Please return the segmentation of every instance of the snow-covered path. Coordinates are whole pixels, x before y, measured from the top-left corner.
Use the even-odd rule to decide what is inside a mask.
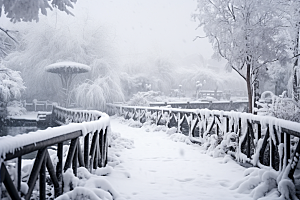
[[[215,200],[220,199],[225,200],[242,199],[247,200],[253,199],[247,194],[240,194],[233,190],[230,190],[230,186],[243,177],[244,168],[229,159],[219,158],[213,158],[208,155],[197,145],[188,145],[185,143],[172,141],[165,132],[147,132],[145,128],[133,128],[121,122],[121,118],[111,118],[112,131],[121,133],[121,137],[134,140],[134,148],[130,149],[124,149],[117,154],[122,161],[107,178],[118,192],[126,199],[139,200],[208,200]]]

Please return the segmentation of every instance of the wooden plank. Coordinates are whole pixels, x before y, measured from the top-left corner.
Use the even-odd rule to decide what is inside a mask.
[[[191,133],[194,138],[195,135],[195,131],[197,124],[198,126],[199,121],[198,116],[195,122],[195,123],[192,128]]]
[[[294,180],[294,173],[296,169],[297,165],[299,161],[300,151],[300,142],[298,142],[296,149],[292,157],[291,158],[291,162],[290,164],[291,166],[288,176],[291,180]]]
[[[40,170],[39,177],[39,199],[42,200],[46,200],[46,159],[43,159]]]
[[[259,140],[261,137],[261,124],[259,122],[257,125],[258,132],[258,136],[257,140]]]
[[[96,150],[96,145],[97,147],[96,142],[97,140],[98,142],[98,131],[96,131],[93,136],[92,141],[91,147],[90,150],[90,163],[89,165],[90,169],[89,169],[91,173],[94,163],[95,156]]]
[[[29,200],[31,196],[33,189],[34,189],[37,178],[42,165],[44,161],[45,153],[47,148],[42,148],[44,149],[39,150],[36,157],[31,173],[27,183],[28,187],[28,190],[26,195],[25,196],[25,200]]]
[[[1,166],[1,171],[0,178],[1,178],[0,182],[1,183],[3,182],[6,189],[11,198],[11,199],[16,200],[14,199],[19,200],[21,199],[15,186],[12,180],[11,179],[10,175],[7,170],[6,167],[2,161]],[[2,185],[0,184],[0,186]],[[1,195],[1,192],[0,194]],[[1,199],[1,196],[0,197]]]
[[[71,139],[76,138],[82,135],[81,130],[80,131],[76,131],[66,134],[52,138],[42,141],[34,143],[34,144],[27,145],[22,148],[18,149],[15,150],[14,153],[7,153],[5,159],[6,160],[10,160],[17,157],[27,154],[32,152],[43,148],[49,146],[55,145],[61,142],[63,142]]]
[[[54,187],[55,189],[59,188],[59,183],[57,177],[55,173],[54,167],[53,165],[49,154],[47,150],[45,156],[46,163],[46,166],[51,179]]]
[[[77,140],[79,140],[77,137],[75,144],[76,142],[76,145],[73,158],[72,161],[72,165],[73,173],[76,177],[77,176],[78,162],[78,145],[79,141]]]
[[[17,188],[18,192],[20,192],[21,186],[21,180],[22,182],[21,177],[22,163],[22,156],[19,156],[17,160]],[[0,194],[1,196],[1,192]]]
[[[290,152],[291,152],[290,149],[291,145],[290,140],[291,142],[290,138],[291,136],[289,134],[285,133],[285,141],[284,145],[285,153],[285,161],[284,159],[285,166],[288,165],[288,161],[290,158],[291,157]]]
[[[263,163],[263,160],[264,152],[266,148],[270,133],[269,135],[269,128],[268,126],[267,130],[266,134],[265,134],[262,146],[259,153],[260,155],[259,154],[259,159],[260,163]]]
[[[90,133],[88,133],[84,138],[84,158],[85,168],[89,169],[89,147],[90,149],[89,145],[89,141]]]
[[[55,188],[54,187],[55,197],[57,197],[63,193],[63,173],[62,175],[63,169],[63,144],[62,142],[57,144],[57,153],[58,161],[56,167],[56,175],[59,186]]]
[[[71,140],[71,144],[70,144],[68,153],[65,163],[64,168],[64,172],[69,168],[71,167],[72,161],[74,159],[74,155],[77,148],[78,138],[73,139]]]
[[[104,142],[103,145],[103,151],[102,156],[103,156],[102,158],[101,167],[105,167],[107,164],[107,157],[108,149],[107,134],[108,134],[107,131],[108,128],[106,126],[105,133],[103,136],[103,137],[102,141]]]
[[[79,167],[85,167],[84,158],[82,153],[81,146],[80,142],[78,140],[77,147],[78,151],[78,155]]]

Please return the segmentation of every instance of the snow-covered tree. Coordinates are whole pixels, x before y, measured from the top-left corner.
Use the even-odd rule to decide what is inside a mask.
[[[112,49],[113,43],[110,39],[109,35],[103,27],[90,20],[85,16],[80,16],[76,19],[65,15],[59,12],[55,12],[50,16],[46,17],[40,16],[40,23],[34,23],[22,24],[18,24],[23,35],[20,45],[19,50],[8,55],[5,59],[6,66],[12,69],[21,71],[25,84],[28,89],[26,93],[30,98],[43,99],[51,98],[51,100],[59,101],[59,92],[61,86],[59,78],[52,74],[46,73],[45,67],[53,63],[64,61],[70,61],[82,63],[91,67],[91,73],[77,76],[74,81],[74,85],[84,81],[86,78],[93,80],[104,72],[102,70],[104,64],[99,64],[98,60],[106,60],[111,63],[108,67],[117,67],[116,63],[112,55]]]
[[[174,72],[174,68],[176,68],[176,65],[166,58],[160,57],[153,57],[138,63],[131,63],[124,66],[124,72],[122,76],[122,85],[124,90],[126,94],[131,95],[138,92],[143,92],[148,91],[151,84],[151,90],[165,92],[163,93],[168,93],[173,86],[176,85],[176,77]]]
[[[108,103],[112,103],[118,101],[123,101],[124,99],[123,93],[120,82],[118,77],[111,75],[108,75],[104,76],[100,76],[93,81],[91,80],[86,80],[84,83],[80,84],[74,89],[75,97],[77,104],[85,109],[98,109],[102,111],[106,111],[106,104]]]
[[[1,63],[0,68],[0,101],[2,102],[6,102],[10,101],[14,99],[20,98],[21,94],[21,92],[25,89],[22,78],[21,77],[19,72],[11,70],[11,69],[4,67]]]
[[[288,1],[283,1],[282,4],[282,8],[285,12],[284,13],[284,18],[286,22],[287,26],[287,34],[289,49],[291,49],[293,58],[292,61],[292,72],[290,80],[290,88],[292,98],[297,102],[299,101],[300,97],[299,91],[297,91],[300,84],[299,78],[299,72],[300,72],[299,68],[300,42],[300,11],[299,6],[300,8],[300,1],[298,0],[292,0]]]
[[[47,10],[53,10],[53,8],[56,8],[67,13],[68,14],[72,14],[69,9],[69,8],[73,8],[73,4],[78,0],[21,0],[23,1],[17,0],[0,0],[0,7],[1,5],[0,16],[4,15],[8,18],[13,22],[28,21],[38,21],[39,19],[39,14],[47,15]]]
[[[19,73],[19,72],[10,69],[6,67],[1,64],[0,67],[0,125],[1,123],[1,118],[6,117],[6,108],[8,103],[13,100],[17,99],[21,97],[21,93],[25,90],[25,85],[24,87],[23,81]]]
[[[0,17],[4,15],[6,18],[10,19],[10,21],[14,23],[23,21],[24,22],[39,21],[39,14],[47,15],[47,10],[52,10],[55,8],[68,14],[73,15],[68,8],[73,8],[74,4],[78,0],[22,0],[24,1],[16,0],[0,0]],[[0,25],[1,36],[0,34],[0,56],[3,57],[14,47],[17,42],[15,34],[19,31],[16,31],[7,29]]]
[[[286,55],[286,49],[284,37],[280,34],[283,26],[283,22],[281,14],[280,4],[276,1],[270,0],[220,0],[198,0],[197,13],[193,16],[199,20],[199,27],[203,27],[203,29],[213,46],[216,55],[223,57],[228,61],[227,67],[234,70],[247,82],[247,86],[249,103],[249,112],[252,112],[254,84],[257,80],[260,69],[264,67],[268,63],[280,60]]]

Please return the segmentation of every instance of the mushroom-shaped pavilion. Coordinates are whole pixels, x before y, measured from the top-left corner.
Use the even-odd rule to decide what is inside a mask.
[[[75,62],[63,61],[65,62],[60,62],[54,63],[50,65],[46,66],[45,70],[48,72],[58,74],[62,82],[62,86],[64,97],[64,106],[67,107],[68,105],[68,103],[70,88],[72,82],[77,75],[81,73],[85,73],[91,70],[92,69],[88,66],[87,65]]]

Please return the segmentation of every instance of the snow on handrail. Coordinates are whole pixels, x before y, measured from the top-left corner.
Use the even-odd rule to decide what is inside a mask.
[[[277,118],[272,116],[266,116],[254,115],[250,113],[239,112],[233,111],[221,111],[217,110],[199,109],[183,109],[179,108],[159,107],[151,107],[135,106],[131,106],[111,104],[107,104],[108,107],[115,108],[124,109],[139,110],[154,111],[158,111],[172,113],[198,114],[202,115],[203,116],[215,116],[213,115],[234,118],[239,118],[244,120],[248,120],[254,123],[255,123],[268,126],[272,126],[272,125],[278,128],[284,128],[284,129],[289,131],[289,130],[293,132],[293,135],[298,135],[296,136],[300,137],[300,123],[286,120]]]
[[[65,115],[70,118],[71,115],[78,114],[82,117],[66,122],[69,124],[63,126],[55,127],[50,127],[45,130],[39,130],[35,132],[31,132],[14,136],[6,136],[0,137],[0,158],[5,159],[5,155],[8,153],[14,153],[15,150],[22,149],[24,146],[37,143],[46,140],[67,134],[73,132],[77,131],[81,131],[81,136],[85,136],[87,133],[94,132],[97,130],[101,130],[108,128],[108,131],[110,131],[110,119],[108,115],[104,113],[97,111],[72,110],[60,107],[54,107],[54,114],[59,117],[61,117]]]

